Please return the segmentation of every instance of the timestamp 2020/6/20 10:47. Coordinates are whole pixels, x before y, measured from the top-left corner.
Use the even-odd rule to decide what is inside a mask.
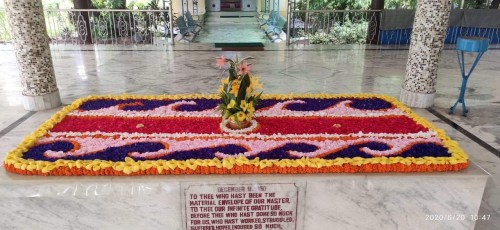
[[[450,220],[452,221],[457,220],[455,221],[470,220],[476,221],[481,220],[489,220],[491,215],[487,214],[483,215],[473,214],[468,215],[462,214],[427,214],[429,215],[425,215],[425,220],[434,221],[446,221]]]

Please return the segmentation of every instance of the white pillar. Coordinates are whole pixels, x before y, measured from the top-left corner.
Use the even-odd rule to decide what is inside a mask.
[[[26,110],[36,111],[54,108],[61,105],[60,95],[57,87],[49,45],[49,38],[47,34],[41,0],[5,0],[6,10],[14,45],[19,71],[22,87],[23,85],[23,103]]]
[[[406,69],[406,77],[402,87],[400,99],[405,104],[411,107],[426,108],[430,107],[434,104],[435,88],[437,80],[438,63],[440,54],[444,45],[451,5],[451,0],[419,0],[417,4],[407,64]]]

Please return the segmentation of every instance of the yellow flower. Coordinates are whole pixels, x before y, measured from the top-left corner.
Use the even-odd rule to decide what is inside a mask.
[[[246,119],[246,117],[245,113],[240,111],[241,112],[236,113],[236,115],[237,121],[242,121]]]
[[[231,88],[230,93],[236,96],[238,93],[241,81],[237,79],[236,79],[234,80],[233,80],[231,84]]]
[[[243,111],[247,111],[248,107],[248,103],[244,100],[243,99],[240,103],[240,107]]]
[[[234,122],[235,120],[235,115],[231,115],[229,118],[230,121]]]
[[[236,101],[235,100],[231,100],[229,104],[227,106],[228,109],[234,108],[236,105]]]
[[[259,82],[260,78],[258,77],[250,77],[250,84],[253,90],[254,89],[263,89],[263,87],[262,83]]]
[[[250,95],[253,90],[251,86],[248,86],[246,90],[246,94],[249,95]]]
[[[247,111],[246,115],[246,119],[247,121],[251,121],[253,116],[253,113],[251,113]]]
[[[230,79],[226,78],[221,80],[221,85],[218,91],[220,93],[224,92],[226,89],[224,89],[224,85],[227,84],[228,84],[229,80]]]
[[[247,111],[249,114],[253,114],[255,111],[255,109],[253,101],[252,100],[249,104],[248,102],[248,106]]]

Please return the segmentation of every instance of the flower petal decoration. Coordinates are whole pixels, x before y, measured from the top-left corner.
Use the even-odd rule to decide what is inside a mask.
[[[217,107],[220,102],[219,95],[187,95],[138,96],[132,95],[104,96],[90,96],[76,101],[55,114],[5,156],[4,167],[9,172],[27,175],[62,176],[67,175],[112,175],[121,176],[171,174],[302,173],[408,172],[456,171],[468,167],[468,158],[457,142],[450,139],[443,131],[414,113],[395,99],[384,95],[368,94],[352,94],[262,95],[259,105],[254,108],[255,119],[251,120],[251,126],[241,130],[231,130],[226,127],[227,119],[222,122]],[[229,119],[243,121],[249,114],[232,115]]]
[[[216,58],[216,66],[220,69],[222,69],[227,63],[226,58],[222,55]]]
[[[251,65],[250,65],[245,61],[244,60],[238,68],[238,75],[244,75],[249,74],[251,67]]]

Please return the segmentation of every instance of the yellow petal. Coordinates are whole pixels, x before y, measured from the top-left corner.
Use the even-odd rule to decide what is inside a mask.
[[[132,171],[131,167],[125,167],[123,170],[124,173],[127,174],[131,174],[132,172]]]
[[[187,161],[186,163],[187,167],[193,170],[194,170],[198,167],[197,166],[193,161]]]
[[[27,166],[27,169],[30,171],[34,170],[35,168],[36,170],[36,165],[32,164],[31,164]]]
[[[137,172],[140,171],[140,166],[137,164],[136,164],[131,167],[133,172]]]
[[[228,169],[232,169],[234,167],[233,162],[229,161],[231,160],[225,159],[222,161],[222,166]]]
[[[177,163],[177,167],[178,167],[183,170],[185,170],[187,167],[186,163],[183,161],[178,161]]]
[[[125,157],[125,162],[129,163],[132,162],[136,162],[131,158],[129,157]]]
[[[171,161],[167,161],[165,164],[166,166],[172,170],[174,170],[178,166],[176,162]]]
[[[102,168],[107,168],[112,166],[113,165],[109,162],[101,162],[99,166]]]
[[[119,164],[115,166],[114,169],[118,171],[123,171],[124,169],[124,165],[123,164]]]

